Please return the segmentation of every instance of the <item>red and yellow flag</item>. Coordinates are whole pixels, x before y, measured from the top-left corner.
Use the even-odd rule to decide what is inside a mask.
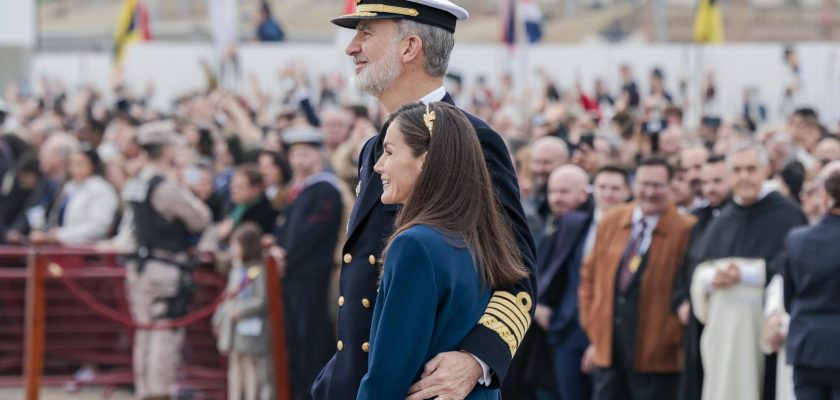
[[[131,43],[151,40],[151,34],[147,9],[143,0],[124,0],[120,13],[114,36],[115,44],[115,63],[120,64],[125,53],[126,47]]]

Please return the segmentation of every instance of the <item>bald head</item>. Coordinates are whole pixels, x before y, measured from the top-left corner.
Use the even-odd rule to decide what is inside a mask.
[[[587,189],[589,180],[587,173],[581,168],[575,165],[567,164],[559,167],[552,172],[548,180],[548,203],[553,215],[557,216],[561,216],[578,208],[587,201],[588,197]]]
[[[550,173],[558,167],[566,163],[569,157],[568,145],[562,140],[558,138],[549,136],[540,138],[534,141],[531,148],[529,163],[529,167],[534,180],[535,187],[540,188],[546,185]]]
[[[834,173],[840,170],[840,160],[830,162],[823,167],[820,171],[818,178],[821,182],[825,182],[828,178],[830,176]]]

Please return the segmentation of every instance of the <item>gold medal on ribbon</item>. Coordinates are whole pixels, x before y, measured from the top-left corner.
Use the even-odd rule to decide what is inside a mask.
[[[640,266],[641,262],[641,258],[639,255],[635,255],[629,262],[628,267],[630,272],[635,274],[638,270]]]

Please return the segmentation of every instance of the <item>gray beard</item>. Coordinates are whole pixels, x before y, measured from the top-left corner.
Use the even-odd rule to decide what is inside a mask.
[[[369,63],[365,69],[356,76],[355,85],[358,90],[369,94],[375,97],[380,97],[396,80],[402,72],[398,54],[397,55],[395,49],[391,49],[395,51],[376,63]]]

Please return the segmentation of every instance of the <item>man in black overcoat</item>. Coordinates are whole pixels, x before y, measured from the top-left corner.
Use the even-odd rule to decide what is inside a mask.
[[[427,103],[442,101],[454,103],[442,85],[454,39],[455,22],[469,17],[466,10],[446,0],[358,0],[355,13],[332,19],[336,25],[356,30],[356,35],[345,51],[353,59],[356,69],[355,81],[357,88],[376,97],[389,113],[408,103],[421,101]],[[501,137],[484,122],[473,116],[466,115],[477,132],[491,175],[497,197],[508,218],[524,264],[531,273],[514,286],[497,289],[490,300],[498,306],[488,308],[458,351],[443,353],[429,361],[421,378],[406,395],[409,400],[433,398],[463,398],[478,384],[496,387],[504,380],[511,361],[525,334],[516,324],[529,326],[534,313],[535,263],[535,246],[521,207],[518,184],[508,151]],[[373,172],[373,166],[382,153],[382,143],[387,126],[366,143],[359,158],[360,174],[359,194],[351,215],[342,258],[336,352],[321,372],[312,389],[314,399],[354,399],[368,364],[367,350],[383,245],[392,231],[397,207],[384,205],[380,202],[382,186],[379,174]]]

